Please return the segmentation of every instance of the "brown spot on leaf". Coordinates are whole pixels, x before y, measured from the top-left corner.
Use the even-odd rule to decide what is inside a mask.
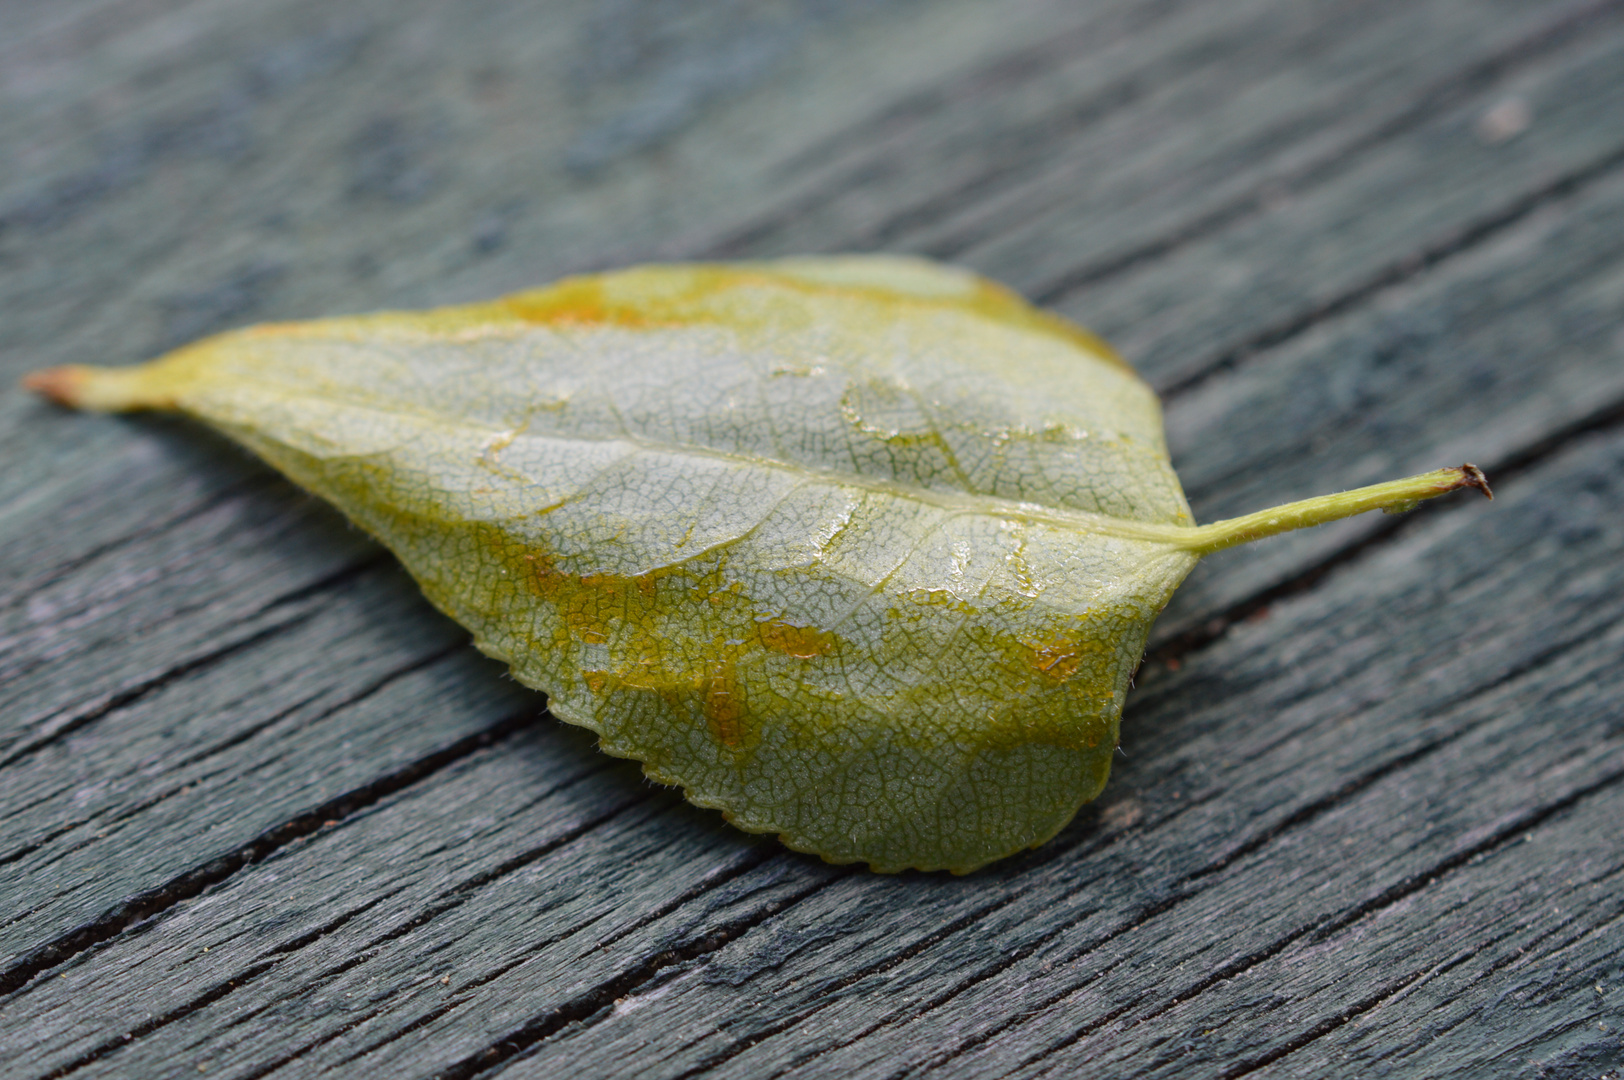
[[[529,584],[533,592],[554,604],[566,626],[577,640],[595,644],[607,642],[615,628],[628,625],[653,635],[656,604],[657,583],[653,575],[645,574],[632,577],[604,574],[572,575],[559,570],[550,555],[530,553],[522,556],[529,573]]]
[[[712,666],[703,686],[703,710],[710,732],[715,739],[730,749],[740,749],[744,740],[744,703],[732,663],[719,663]]]
[[[1073,676],[1087,655],[1101,651],[1101,646],[1096,642],[1061,639],[1047,642],[1022,641],[1029,652],[1028,663],[1036,671],[1057,683],[1064,682]]]
[[[761,644],[766,648],[792,657],[807,659],[826,654],[833,650],[835,642],[833,635],[812,627],[802,627],[775,620],[758,625]]]

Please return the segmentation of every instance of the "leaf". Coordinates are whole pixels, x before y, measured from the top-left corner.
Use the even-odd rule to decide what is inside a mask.
[[[212,338],[135,369],[60,368],[30,376],[29,385],[64,403],[100,410],[179,409],[220,428],[341,509],[396,552],[430,598],[526,684],[549,693],[554,715],[597,732],[605,751],[643,761],[646,773],[748,830],[778,833],[790,847],[878,869],[971,869],[1052,837],[1106,782],[1125,693],[1154,618],[1201,555],[1244,540],[1485,483],[1468,465],[1196,528],[1165,450],[1157,397],[1101,340],[970,274],[904,258],[851,257],[629,269],[465,307],[255,327]]]

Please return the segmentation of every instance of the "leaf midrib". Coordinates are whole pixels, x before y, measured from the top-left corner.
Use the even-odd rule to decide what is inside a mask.
[[[937,508],[955,515],[979,515],[1179,548],[1192,548],[1193,523],[1186,525],[1139,522],[1103,513],[1065,509],[978,493],[941,491],[838,469],[822,469],[799,463],[696,444],[650,439],[626,433],[596,435],[575,432],[566,436],[527,434],[521,429],[502,428],[397,404],[385,407],[327,391],[316,393],[291,390],[284,385],[237,374],[238,383],[254,382],[266,387],[282,399],[302,398],[386,415],[403,416],[450,431],[480,432],[487,438],[513,434],[512,442],[525,439],[589,443],[624,443],[645,451],[721,461],[743,467],[784,471],[818,482],[857,489]],[[337,455],[364,459],[374,454]],[[212,417],[200,417],[217,424],[222,422]]]

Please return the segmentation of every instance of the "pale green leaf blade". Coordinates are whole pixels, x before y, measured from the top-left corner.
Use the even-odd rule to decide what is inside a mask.
[[[1166,455],[1157,398],[1104,343],[972,275],[914,260],[872,257],[632,269],[468,307],[261,327],[220,336],[129,372],[45,372],[34,385],[81,406],[180,408],[228,432],[373,532],[400,557],[431,598],[527,684],[549,693],[554,714],[600,733],[602,744],[749,830],[778,832],[790,846],[880,869],[969,869],[1051,837],[1105,783],[1126,688],[1153,619],[1201,553],[1243,539],[1462,486],[1459,469],[1196,530]]]

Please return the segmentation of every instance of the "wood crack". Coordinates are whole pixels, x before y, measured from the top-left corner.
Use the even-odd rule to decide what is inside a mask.
[[[1234,848],[1222,857],[1180,879],[1181,886],[1222,871],[1241,859],[1267,846],[1283,836],[1348,803],[1352,798],[1390,776],[1402,771],[1467,736],[1495,718],[1487,717],[1476,723],[1470,723],[1432,739],[1357,776],[1327,795],[1308,803]],[[1520,662],[1491,680],[1436,705],[1423,714],[1422,720],[1433,718],[1512,683],[1550,664],[1619,622],[1615,620],[1603,627],[1586,627],[1582,634],[1557,642]]]
[[[1016,50],[962,79],[911,95],[875,117],[790,159],[777,169],[784,177],[795,177],[837,155],[840,142],[853,142],[860,134],[881,144],[880,149],[843,168],[838,175],[822,179],[815,189],[750,222],[735,227],[697,249],[692,257],[711,259],[741,258],[787,225],[828,206],[842,194],[881,177],[893,167],[884,136],[906,119],[943,112],[959,99],[988,89],[992,85],[1029,82],[1076,58],[1074,50],[1092,37],[1096,29],[1087,23],[1035,47]],[[1140,99],[1165,69],[1188,57],[1178,56],[1173,63],[1160,59],[1119,79],[1064,110],[1074,121],[1058,130],[1078,130],[1108,115],[1114,109]],[[1175,11],[1186,4],[1153,5]],[[975,177],[960,186],[975,191]],[[992,178],[1003,174],[1007,167],[991,171]],[[1148,22],[1165,15],[1156,11]]]
[[[1495,849],[1517,840],[1531,829],[1578,804],[1582,800],[1624,780],[1624,770],[1618,770],[1562,798],[1528,812],[1484,840],[1407,878],[1337,917],[1314,924],[1304,925],[1225,965],[1133,1021],[1136,1025],[1154,1020],[1178,1006],[1276,956],[1298,941],[1323,941],[1361,919],[1437,883],[1439,879]],[[1424,973],[1412,973],[1345,1012],[1345,1019],[1319,1024],[1307,1035],[1248,1064],[1243,1072],[1225,1075],[1241,1076],[1298,1049],[1397,993]],[[1081,1041],[1137,1006],[1148,995],[1142,995],[1134,1001],[1090,1022],[1067,1037],[1022,1060],[1016,1068],[1024,1068]],[[1197,894],[1200,890],[1178,894],[1155,906],[1149,917],[1155,917]],[[1037,1007],[1038,1013],[1086,984],[1069,987]],[[936,1059],[941,1063],[960,1056],[976,1044],[965,1044]],[[1017,1018],[1000,1027],[1000,1032],[1018,1024]],[[1135,921],[1135,928],[1149,920],[1143,916]],[[1068,957],[1067,963],[1085,954]]]
[[[712,874],[676,896],[652,909],[631,923],[599,941],[594,951],[603,951],[624,938],[643,929],[703,895],[727,885],[772,860],[786,857],[785,852],[770,840],[763,840],[745,857],[719,873]]]
[[[1624,770],[1615,770],[1553,802],[1529,811],[1487,838],[1423,871],[1418,871],[1340,916],[1312,929],[1312,941],[1323,941],[1350,925],[1423,889],[1469,862],[1518,839],[1548,820],[1570,810],[1584,800],[1624,780]]]
[[[404,923],[359,945],[347,960],[319,972],[298,987],[296,991],[232,1021],[239,1025],[278,1003],[310,994],[322,982],[328,982],[372,959],[378,946],[401,938],[464,904],[476,889],[532,863],[583,836],[632,807],[647,801],[650,793],[623,802],[486,873],[458,884],[439,895],[455,899],[431,907]],[[336,1063],[345,1066],[395,1040],[399,1039],[466,1004],[468,992],[496,979],[557,944],[581,933],[605,916],[600,913],[558,935],[534,944],[527,952],[480,977],[457,985],[455,1000],[425,1014]],[[243,1076],[243,1080],[259,1080],[384,1013],[381,1008],[357,1018],[286,1053]],[[615,764],[610,758],[546,790],[538,799],[573,786]],[[319,934],[300,939],[299,948],[316,940]]]
[[[275,967],[277,961],[267,961],[240,972],[236,979],[217,983],[202,994],[174,1010],[153,1018],[123,1034],[110,1039],[88,1052],[45,1075],[43,1080],[60,1080],[99,1060],[135,1039],[141,1038],[169,1025],[225,997],[236,989],[239,984],[254,979]]]
[[[228,484],[224,488],[184,511],[157,524],[107,540],[69,559],[55,565],[20,588],[0,600],[0,610],[10,610],[21,606],[41,591],[59,582],[74,572],[106,555],[135,543],[163,535],[244,495],[285,483],[276,473],[267,468],[256,475]]]
[[[899,951],[833,980],[817,992],[818,1003],[811,1008],[764,1029],[752,1031],[749,1038],[707,1058],[676,1076],[671,1080],[690,1080],[736,1057],[761,1041],[794,1028],[836,1002],[833,995],[865,979],[892,969],[922,954],[942,941],[1019,899],[1019,893],[1011,891],[998,900],[971,911],[945,924]],[[773,1080],[838,1047],[830,1047],[795,1058],[787,1065],[771,1074],[768,1080]],[[851,1041],[856,1041],[882,1026],[882,1022],[855,1036]],[[926,1005],[921,1012],[929,1012],[935,1005]]]
[[[494,981],[545,953],[549,949],[587,930],[607,916],[609,912],[599,912],[566,931],[537,942],[518,955],[481,976],[456,986],[450,1000],[338,1060],[334,1068],[346,1068],[372,1053],[429,1025],[469,1003],[470,992]],[[243,1080],[256,1080],[303,1053],[289,1057],[275,1066],[248,1076]],[[350,1030],[382,1014],[380,1010],[345,1027]],[[314,1048],[329,1037],[308,1048]]]
[[[1069,294],[1167,256],[1226,227],[1265,213],[1281,191],[1298,192],[1337,174],[1363,154],[1415,128],[1510,75],[1529,62],[1541,59],[1587,36],[1596,23],[1624,12],[1624,6],[1614,0],[1600,0],[1560,19],[1492,55],[1467,66],[1421,91],[1409,106],[1361,136],[1284,175],[1273,176],[1177,230],[1105,259],[1066,271],[1033,288],[1032,297],[1038,304],[1053,305]],[[1163,394],[1182,392],[1186,387],[1180,383]]]
[[[343,793],[282,824],[266,830],[253,839],[158,886],[122,900],[96,918],[33,949],[0,972],[0,994],[14,993],[41,973],[83,951],[111,939],[132,925],[155,916],[223,881],[251,863],[258,862],[290,843],[319,831],[331,821],[343,819],[489,745],[496,743],[533,722],[534,716],[529,712],[512,716],[351,791]]]
[[[1624,166],[1624,146],[1620,146],[1456,229],[1440,239],[1389,263],[1359,282],[1283,320],[1255,332],[1173,382],[1156,388],[1166,403],[1188,393],[1220,374],[1237,369],[1253,356],[1295,339],[1333,318],[1355,310],[1384,291],[1415,279],[1442,263],[1471,252],[1549,205],[1570,198]]]
[[[1096,910],[1062,923],[1046,931],[1026,946],[1006,954],[999,963],[981,971],[965,982],[940,995],[918,1011],[920,1016],[938,1008],[976,986],[998,976],[1093,915]],[[894,1079],[937,1068],[1015,1027],[1081,988],[1087,982],[1066,987],[1020,1014],[1011,1015],[1001,1023],[918,1065],[890,1074]],[[1113,929],[1065,955],[1059,963],[1070,964],[1122,934],[1130,933],[1191,897],[1196,893],[1170,893],[1135,913],[1128,923]],[[1206,801],[1192,798],[1149,828],[1161,827]],[[1096,1020],[1096,1027],[1113,1021],[1142,999],[1137,999]],[[1117,841],[1123,834],[1117,832],[1086,852],[1091,855]],[[1054,855],[1070,852],[1070,848],[1063,848]]]
[[[150,1035],[208,1007],[275,968],[285,956],[290,955],[335,931],[354,918],[393,895],[394,891],[377,895],[363,905],[345,912],[324,925],[266,954],[270,958],[251,965],[230,979],[220,981],[199,996],[118,1036],[113,1038],[45,1075],[41,1080],[60,1080],[140,1038]]]
[[[1267,1053],[1238,1064],[1219,1074],[1222,1080],[1237,1080],[1293,1053],[1353,1021],[1418,982],[1426,975],[1426,971],[1417,971],[1388,982],[1379,990],[1329,1018],[1322,1021],[1288,1042]]]
[[[1361,537],[1333,551],[1279,583],[1235,602],[1146,652],[1144,660],[1166,664],[1170,660],[1178,662],[1224,638],[1229,629],[1281,601],[1311,591],[1330,574],[1363,558],[1368,551],[1393,542],[1437,515],[1451,512],[1459,506],[1435,499],[1405,513],[1386,518]],[[1624,425],[1624,397],[1601,405],[1591,412],[1518,449],[1513,450],[1483,468],[1498,484],[1517,478],[1562,453],[1583,439]]]
[[[516,1028],[481,1051],[468,1056],[435,1074],[434,1080],[466,1080],[494,1068],[529,1050],[566,1026],[589,1019],[676,966],[691,964],[714,952],[783,911],[857,871],[854,867],[832,868],[830,875],[794,894],[777,900],[742,918],[729,922],[686,944],[659,952],[616,978],[583,993]]]
[[[925,1015],[978,984],[996,976],[1032,954],[1056,937],[1097,913],[1091,909],[1055,927],[1020,949],[1005,954],[998,963],[982,970],[919,1008],[912,1015]],[[1092,837],[1070,843],[1054,840],[1040,852],[1027,855],[1022,869],[1027,872],[1063,857],[1072,857],[1093,855],[1115,844],[1124,834],[1117,831],[1102,838]],[[711,1069],[737,1056],[766,1038],[790,1030],[817,1014],[824,1006],[820,1005],[799,1014],[789,1022],[765,1032],[753,1032],[749,1038],[706,1061],[705,1069]],[[877,972],[891,969],[920,954],[947,934],[932,934],[930,939],[877,963],[857,974],[833,983],[827,992],[842,989]],[[894,1022],[894,1018],[887,1018],[837,1044],[822,1048],[790,1065],[792,1069],[853,1043]],[[973,924],[976,918],[1004,906],[1006,900],[955,922],[953,932]],[[1181,805],[1158,824],[1164,824],[1201,804],[1203,800],[1193,799]],[[701,1070],[691,1069],[676,1080],[696,1074]],[[783,1075],[784,1069],[772,1075]]]
[[[394,682],[467,647],[468,643],[465,637],[450,646],[440,649],[389,672],[367,687],[329,706],[299,726],[304,727],[321,721],[372,696]],[[249,740],[284,720],[317,699],[317,694],[301,700],[237,734],[223,743],[213,745],[170,766],[172,772],[205,760]],[[109,825],[128,821],[209,778],[196,777],[157,793],[123,809],[106,819]],[[99,820],[104,814],[100,813],[68,823],[37,842],[0,857],[0,866],[17,861],[65,835]],[[97,842],[93,839],[71,846],[67,851],[83,849]]]
[[[52,728],[48,733],[32,740],[25,741],[0,760],[0,769],[7,768],[22,759],[60,742],[75,732],[117,711],[132,705],[184,677],[216,665],[263,642],[293,630],[313,619],[318,612],[312,610],[298,613],[288,619],[221,647],[184,661],[134,685],[106,696],[98,703]]]
[[[1124,36],[1152,32],[1155,24],[1193,6],[1188,0],[1149,0],[1128,7],[1113,20],[1119,25],[1098,26],[1092,20],[1055,32],[1037,44],[1016,48],[960,76],[928,88],[912,92],[878,112],[808,146],[775,167],[776,175],[786,181],[840,155],[850,145],[862,151],[868,142],[882,142],[884,138],[921,119],[991,93],[1007,91],[1051,72],[1054,68],[1073,61],[1080,49],[1097,46],[1103,29]]]

